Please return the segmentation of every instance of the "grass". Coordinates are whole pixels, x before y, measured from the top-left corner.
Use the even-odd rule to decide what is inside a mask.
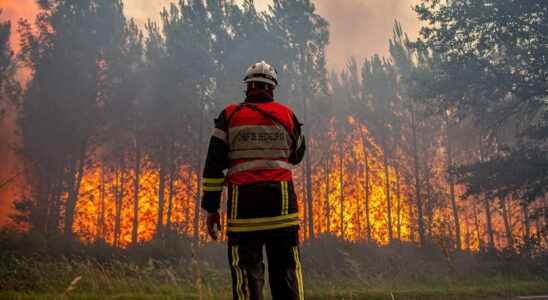
[[[543,280],[514,280],[510,282],[500,278],[495,279],[472,281],[438,283],[431,283],[419,282],[396,285],[392,282],[391,286],[366,288],[357,286],[342,288],[335,286],[325,287],[312,289],[307,293],[308,299],[371,299],[369,300],[382,299],[394,299],[483,299],[487,298],[494,299],[513,299],[518,296],[523,295],[535,295],[548,294],[548,282]]]
[[[129,274],[122,277],[121,268],[112,274],[96,268],[88,270],[76,284],[70,284],[75,280],[70,280],[68,276],[60,274],[39,280],[37,285],[34,289],[14,291],[0,291],[0,299],[13,300],[29,300],[33,299],[56,300],[66,300],[70,299],[81,300],[110,299],[115,300],[142,300],[163,299],[167,300],[190,299],[230,299],[229,282],[225,279],[218,282],[211,280],[203,281],[197,285],[178,277],[170,279],[165,278],[163,283],[156,276]],[[489,278],[483,278],[479,278],[457,281],[442,280],[427,282],[411,282],[399,283],[387,281],[377,286],[364,286],[361,282],[343,281],[336,282],[324,280],[312,279],[307,280],[306,296],[308,300],[321,299],[368,299],[373,300],[380,299],[422,299],[427,300],[444,299],[514,299],[520,295],[533,295],[548,294],[548,281],[542,278],[520,279],[510,279],[501,277]],[[221,272],[210,270],[205,276]],[[265,296],[270,293],[265,289]],[[72,271],[83,271],[76,268]],[[217,274],[212,278],[223,275]]]
[[[306,299],[311,300],[351,299],[386,300],[489,299],[493,300],[514,299],[522,295],[548,295],[548,255],[544,249],[530,256],[500,253],[493,255],[478,253],[463,253],[449,260],[436,249],[420,249],[413,245],[398,244],[385,247],[378,247],[374,245],[342,242],[335,239],[325,238],[303,245],[303,262],[305,279]],[[191,242],[182,241],[178,244],[152,244],[126,251],[114,251],[109,248],[93,248],[53,255],[57,251],[25,252],[36,248],[23,243],[12,243],[13,250],[0,252],[0,299],[17,300],[37,299],[52,300],[80,299],[84,300],[105,299],[133,300],[164,299],[209,299],[218,300],[231,299],[230,276],[226,260],[226,250],[223,245],[209,244],[194,252]],[[265,297],[270,292],[265,288]]]
[[[371,300],[382,299],[396,299],[494,299],[514,299],[520,295],[538,295],[548,293],[547,282],[537,281],[512,282],[511,286],[502,286],[498,283],[487,285],[479,285],[437,286],[417,285],[392,289],[384,288],[342,287],[332,286],[312,287],[306,290],[307,299],[311,300],[318,299],[367,299]],[[56,300],[63,300],[67,299],[82,300],[108,299],[117,300],[142,300],[163,299],[167,300],[206,299],[230,299],[230,291],[212,291],[200,294],[196,290],[184,292],[177,288],[168,288],[162,293],[124,292],[109,294],[89,293],[77,291],[68,294],[62,293],[5,292],[0,292],[0,299],[13,300],[29,300],[33,299]]]

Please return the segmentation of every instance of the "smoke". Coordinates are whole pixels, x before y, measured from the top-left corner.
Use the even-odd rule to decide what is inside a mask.
[[[170,3],[178,2],[171,0],[156,0],[152,1],[148,0],[124,0],[124,7],[126,15],[130,18],[134,18],[139,25],[144,25],[149,18],[158,22],[160,13],[164,7],[169,7]]]
[[[412,5],[420,2],[418,0],[313,0],[319,14],[325,17],[330,23],[331,39],[328,51],[328,68],[339,70],[344,67],[348,58],[352,56],[360,60],[377,52],[382,55],[388,55],[388,39],[391,35],[395,19],[399,20],[412,39],[416,36],[420,25],[414,13],[411,9]],[[0,0],[0,7],[2,11],[0,21],[10,20],[12,24],[11,46],[14,51],[19,51],[19,36],[16,29],[18,20],[22,18],[27,19],[32,23],[38,10],[35,0]],[[15,117],[11,115],[0,122],[0,182],[8,178],[19,168],[15,155],[11,149],[13,145],[17,141],[14,134],[15,122]],[[141,26],[149,19],[158,20],[160,11],[176,0],[124,0],[125,10],[128,17],[134,18]],[[0,191],[0,224],[5,222],[10,211],[11,200],[14,196],[15,189],[11,186]],[[255,3],[259,10],[267,10],[271,0],[256,0]],[[28,76],[21,75],[21,79]]]
[[[8,111],[5,117],[0,122],[0,225],[4,224],[8,219],[8,215],[12,213],[12,209],[11,205],[12,201],[17,194],[17,185],[22,182],[22,178],[18,177],[14,178],[14,175],[20,172],[21,167],[13,148],[18,142],[17,134],[14,134],[15,130],[15,114]],[[5,185],[4,183],[9,183]]]
[[[419,0],[342,0],[338,1],[328,0],[315,0],[317,11],[330,22],[330,45],[328,49],[328,60],[329,68],[340,69],[344,67],[347,61],[351,57],[357,58],[359,62],[364,58],[375,54],[388,55],[388,38],[391,37],[395,19],[400,22],[410,38],[416,37],[420,26],[418,19],[412,9],[413,4],[418,4]]]
[[[26,19],[32,22],[35,16],[38,11],[38,7],[35,0],[0,0],[0,9],[2,10],[2,14],[0,16],[0,21],[11,21],[11,34],[10,43],[13,50],[17,52],[20,48],[19,41],[19,35],[17,31],[17,22],[21,19]]]
[[[130,18],[134,18],[138,24],[142,25],[145,24],[148,19],[158,21],[159,15],[163,8],[169,7],[170,3],[177,3],[177,0],[157,0],[153,1],[147,0],[125,0],[124,3],[125,12]],[[266,10],[271,2],[271,0],[256,0],[255,3],[256,7],[260,10]],[[242,0],[237,1],[237,3],[241,3],[244,1]]]
[[[375,54],[388,55],[388,38],[391,36],[395,20],[399,21],[410,38],[415,38],[421,25],[411,7],[418,4],[421,0],[313,0],[318,13],[326,18],[330,24],[330,44],[328,50],[328,68],[338,70],[344,68],[349,57],[355,57],[360,63],[364,58]],[[149,17],[158,21],[158,16],[163,7],[167,7],[172,0],[158,0],[154,1],[144,0],[125,0],[125,7],[127,15],[136,19],[139,24],[144,24]],[[273,0],[255,0],[255,4],[259,10],[266,11]]]
[[[0,120],[0,225],[5,224],[9,216],[12,212],[11,202],[16,195],[16,184],[21,182],[16,180],[7,185],[2,186],[4,182],[13,177],[18,171],[20,167],[16,155],[13,150],[13,146],[17,144],[17,137],[14,133],[15,129],[15,114],[7,111],[5,117]],[[18,52],[20,48],[19,39],[19,35],[17,31],[17,22],[21,19],[27,19],[32,21],[38,10],[35,0],[0,0],[0,8],[2,11],[0,18],[0,22],[11,21],[11,30],[10,45],[13,51]],[[23,81],[28,77],[28,73],[21,71],[18,77]]]
[[[421,0],[313,0],[319,13],[329,21],[331,33],[331,41],[328,51],[328,62],[330,68],[339,69],[343,68],[348,58],[353,56],[360,60],[375,53],[386,55],[388,51],[388,38],[391,34],[395,19],[399,20],[411,38],[416,37],[420,25],[411,7]],[[124,0],[126,14],[142,25],[149,19],[158,20],[160,11],[176,0]],[[0,6],[3,11],[0,20],[12,20],[12,27],[15,27],[17,20],[24,18],[32,20],[37,11],[36,0],[0,0]],[[254,0],[259,10],[266,10],[273,0]],[[16,52],[19,48],[18,37],[15,29],[12,39],[12,46]]]

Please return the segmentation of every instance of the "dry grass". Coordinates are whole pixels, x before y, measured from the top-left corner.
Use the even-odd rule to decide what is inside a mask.
[[[190,265],[150,260],[144,266],[115,260],[104,263],[88,259],[80,260],[59,259],[46,261],[36,258],[16,258],[10,264],[2,263],[2,270],[0,299],[24,300],[29,299],[142,299],[230,299],[229,273],[227,269],[212,269],[208,265],[197,261]],[[335,280],[314,278],[313,274],[307,274],[307,299],[474,299],[491,296],[497,299],[512,299],[519,295],[526,295],[548,293],[548,281],[541,278],[521,279],[510,279],[500,276],[454,281],[445,279],[409,282],[380,282],[375,286],[368,286],[358,279]]]
[[[199,244],[181,238],[145,244],[126,250],[114,249],[106,246],[76,245],[72,250],[58,242],[50,242],[19,236],[4,238],[0,234],[0,299],[202,299],[230,299],[230,276],[226,260],[226,247],[220,243]],[[398,244],[382,247],[373,244],[349,243],[328,236],[303,244],[303,261],[307,299],[381,299],[385,300],[424,299],[473,299],[479,297],[496,297],[492,299],[511,299],[521,295],[535,295],[548,293],[548,256],[545,250],[540,250],[526,256],[516,253],[499,253],[491,255],[469,253],[451,254],[451,260],[438,248],[421,249],[411,244]]]

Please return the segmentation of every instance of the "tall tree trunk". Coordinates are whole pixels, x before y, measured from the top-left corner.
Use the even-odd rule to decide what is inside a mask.
[[[169,232],[171,229],[172,217],[173,201],[174,193],[175,171],[175,164],[171,162],[171,168],[169,176],[168,191],[168,204],[166,220],[166,227]]]
[[[53,184],[52,191],[43,207],[44,211],[43,215],[45,224],[46,233],[53,235],[59,233],[60,217],[60,210],[61,206],[60,202],[61,196],[63,192],[63,179],[62,170],[60,170],[57,176],[53,175],[57,178]]]
[[[137,137],[135,140],[135,162],[134,169],[135,175],[133,183],[133,208],[132,231],[132,244],[136,244],[138,241],[139,214],[139,201],[140,187],[141,165],[141,147],[140,142]]]
[[[469,226],[467,222],[465,220],[464,224],[465,234],[464,239],[465,245],[465,249],[466,251],[470,251],[471,249],[471,240],[470,235],[471,235]]]
[[[408,223],[409,237],[410,241],[414,243],[417,241],[416,235],[418,231],[418,225],[416,219],[414,219],[416,215],[413,209],[417,207],[412,205],[408,205],[408,216],[410,216],[410,219]]]
[[[329,194],[330,194],[330,159],[329,155],[330,153],[328,149],[328,154],[325,160],[325,168],[326,172],[325,181],[326,179],[325,186],[326,186],[325,193],[325,206],[327,219],[326,222],[326,228],[327,226],[326,232],[330,233],[331,231],[331,206]]]
[[[356,229],[357,233],[356,237],[360,237],[362,232],[361,210],[361,199],[357,198],[356,201]],[[356,155],[355,151],[352,151],[352,160],[353,162],[357,162]]]
[[[197,240],[200,236],[200,225],[201,205],[200,205],[202,196],[203,166],[204,157],[198,157],[196,173],[198,179],[196,192],[195,196],[194,217],[194,235]],[[203,139],[204,131],[205,105],[202,105],[200,115],[199,132],[197,140],[197,144],[194,148],[198,150],[198,153],[203,153]]]
[[[513,237],[511,225],[511,222],[509,218],[509,213],[508,208],[507,201],[506,197],[501,197],[499,198],[501,207],[503,220],[504,222],[505,232],[507,243],[507,247],[512,248],[513,248]]]
[[[529,203],[525,202],[523,203],[522,203],[523,223],[523,228],[524,228],[523,232],[523,236],[524,240],[527,244],[528,240],[529,242],[531,237],[530,231],[530,227],[529,212],[528,204]]]
[[[370,200],[369,202],[370,194],[370,190],[369,167],[369,153],[366,144],[366,140],[364,135],[363,130],[360,125],[360,130],[363,152],[364,150],[364,188],[365,208],[366,230],[366,237],[368,242],[372,241],[371,240],[371,231],[370,210]]]
[[[488,249],[489,251],[493,251],[495,249],[494,236],[492,221],[492,217],[491,212],[489,200],[485,195],[483,198],[483,203],[485,211],[486,221],[486,227],[488,238]],[[479,147],[480,153],[480,162],[484,162],[485,160],[485,152],[483,143],[483,139],[484,138],[480,137]]]
[[[59,213],[52,216],[51,209],[59,210],[58,200],[61,193],[59,190],[62,186],[61,182],[63,178],[62,173],[62,168],[57,168],[57,171],[52,171],[54,162],[50,161],[46,161],[40,165],[32,164],[38,174],[39,184],[35,192],[33,190],[33,198],[37,199],[38,202],[35,208],[31,210],[30,220],[30,224],[33,229],[45,234],[57,234],[59,230]]]
[[[548,198],[545,193],[545,195],[542,199],[542,203],[543,207],[542,208],[542,212],[544,223],[544,225],[542,229],[542,237],[544,240],[544,246],[547,247],[548,247]]]
[[[76,174],[69,174],[72,180],[76,175],[76,180],[72,182],[69,186],[69,194],[67,200],[65,212],[65,216],[64,233],[66,238],[72,239],[73,235],[73,231],[74,215],[77,201],[80,189],[81,183],[84,173],[84,167],[86,162],[87,142],[88,141],[84,140],[81,145],[80,151],[77,159],[74,163],[78,165]]]
[[[540,215],[537,215],[535,218],[535,230],[536,228],[535,234],[536,234],[538,238],[540,238],[544,235],[542,235],[543,227],[541,220]],[[536,211],[539,213],[540,213],[540,211]],[[540,240],[539,241],[540,243]]]
[[[432,240],[433,234],[433,216],[434,202],[431,183],[427,180],[425,188],[426,188],[426,204],[425,202],[426,210],[425,214],[426,216],[426,221],[427,221],[425,225],[426,229],[426,236],[428,240]],[[429,170],[427,166],[425,166],[425,172],[424,170],[425,175],[427,178],[431,175],[428,170]]]
[[[186,204],[182,205],[183,209],[183,213],[185,217],[185,229],[187,232],[189,231],[193,232],[194,228],[194,225],[192,217],[192,210],[193,206],[188,204],[191,204],[189,203],[184,203]],[[186,182],[187,190],[190,195],[190,201],[194,201],[194,196],[192,192],[193,190],[193,182],[192,178],[193,170],[189,169],[187,173],[187,178]],[[189,201],[189,198],[184,200]]]
[[[418,216],[417,217],[419,236],[420,245],[424,247],[425,241],[425,231],[423,211],[423,205],[421,195],[420,167],[419,155],[416,118],[414,110],[411,113],[411,122],[413,153],[414,169],[415,192],[417,212]]]
[[[310,239],[315,239],[314,224],[314,208],[312,198],[312,180],[311,175],[312,177],[311,162],[310,153],[307,148],[307,152],[305,160],[305,165],[306,187],[306,200],[308,212],[308,230]]]
[[[112,191],[111,191],[114,197],[115,210],[114,211],[114,222],[113,239],[113,243],[114,247],[118,247],[118,238],[119,224],[118,203],[120,179],[119,173],[119,169],[117,167],[114,171],[114,182],[112,186]]]
[[[305,176],[305,184],[306,194],[305,201],[307,210],[305,210],[305,215],[307,211],[308,234],[311,239],[315,238],[314,229],[314,215],[313,217],[314,208],[312,198],[312,183],[310,147],[306,147],[305,152],[305,171],[303,175]],[[309,94],[307,85],[308,83],[307,76],[308,78],[310,64],[307,63],[308,58],[305,52],[305,48],[301,46],[300,56],[301,54],[301,70],[303,73],[301,85],[303,112],[303,118],[304,124],[308,124],[309,119],[308,116],[308,103],[306,95]],[[310,139],[310,126],[304,126],[305,136]]]
[[[345,236],[344,215],[344,203],[345,199],[344,190],[345,185],[344,180],[344,155],[343,146],[340,142],[339,145],[339,157],[340,155],[339,172],[340,194],[340,227],[341,237],[344,238]]]
[[[165,158],[161,158],[159,173],[158,190],[158,208],[156,232],[156,237],[159,238],[163,237],[163,219],[164,207],[165,185]]]
[[[486,226],[488,237],[488,245],[489,251],[493,251],[495,248],[494,238],[494,234],[492,222],[492,216],[491,212],[490,203],[487,197],[484,197],[483,202],[485,211],[486,221]]]
[[[122,210],[123,202],[123,198],[125,187],[125,164],[123,154],[120,158],[120,162],[119,169],[117,176],[117,180],[115,198],[115,206],[116,204],[115,211],[115,232],[114,247],[120,247],[121,227]]]
[[[474,224],[477,237],[478,241],[478,246],[481,252],[484,249],[482,236],[481,233],[478,210],[475,201],[476,201],[474,198],[473,203],[473,210]]]
[[[400,242],[401,240],[401,184],[400,179],[401,181],[399,168],[397,168],[396,171],[396,183],[397,203],[397,238]]]
[[[390,177],[388,162],[389,159],[388,156],[387,146],[385,141],[383,141],[383,160],[385,179],[385,191],[387,207],[387,220],[388,238],[388,242],[392,242],[393,238],[392,217],[391,199],[390,180],[389,175]]]
[[[101,174],[100,195],[100,207],[99,209],[98,232],[100,239],[104,241],[105,239],[105,209],[106,193],[106,189],[105,184],[106,186],[105,171],[104,162],[102,162],[101,165]]]
[[[459,210],[457,205],[455,189],[455,185],[453,177],[454,176],[448,175],[447,179],[449,187],[451,205],[452,209],[454,226],[455,232],[455,238],[457,252],[461,250],[461,233],[459,215]],[[452,145],[449,132],[450,128],[450,123],[448,117],[444,114],[446,121],[446,144],[447,164],[448,168],[453,167],[453,154]]]

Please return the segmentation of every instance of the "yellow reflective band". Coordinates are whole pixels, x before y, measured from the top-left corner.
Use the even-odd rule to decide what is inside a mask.
[[[203,178],[203,182],[206,184],[223,184],[225,182],[225,178]]]
[[[235,219],[237,218],[238,200],[238,186],[236,185],[233,186],[232,195],[232,204],[231,215],[231,219]]]
[[[302,273],[302,266],[300,260],[298,251],[298,247],[293,247],[293,254],[296,266],[295,274],[296,276],[298,287],[299,300],[304,300],[304,289]]]
[[[237,225],[238,224],[256,224],[260,223],[277,222],[286,220],[291,219],[298,218],[298,213],[294,213],[294,214],[272,217],[257,218],[249,219],[236,219],[228,220],[228,223],[231,224]]]
[[[221,191],[223,190],[223,186],[203,186],[203,191],[210,192],[214,192]]]
[[[288,182],[286,182],[285,185],[285,192],[286,202],[285,213],[288,214],[289,201],[288,186]]]
[[[235,191],[233,187],[232,191],[232,195],[230,201],[231,199],[231,211],[230,218],[234,218],[234,199]]]
[[[244,294],[242,290],[243,280],[243,276],[240,268],[239,267],[239,263],[238,246],[233,246],[232,249],[232,266],[236,274],[236,291],[238,299],[246,300],[245,299]]]
[[[285,190],[284,186],[284,182],[282,182],[284,181],[280,182],[281,192],[282,201],[281,210],[281,214],[284,215],[285,209],[285,195],[284,190]]]
[[[288,213],[288,203],[289,199],[288,194],[288,183],[286,182],[282,182],[282,190],[283,206],[282,213],[283,215],[287,215]]]
[[[235,227],[228,225],[227,231],[231,232],[248,232],[265,230],[269,230],[283,228],[287,227],[296,226],[300,224],[300,221],[293,221],[285,223],[268,225],[257,226],[253,226]]]

